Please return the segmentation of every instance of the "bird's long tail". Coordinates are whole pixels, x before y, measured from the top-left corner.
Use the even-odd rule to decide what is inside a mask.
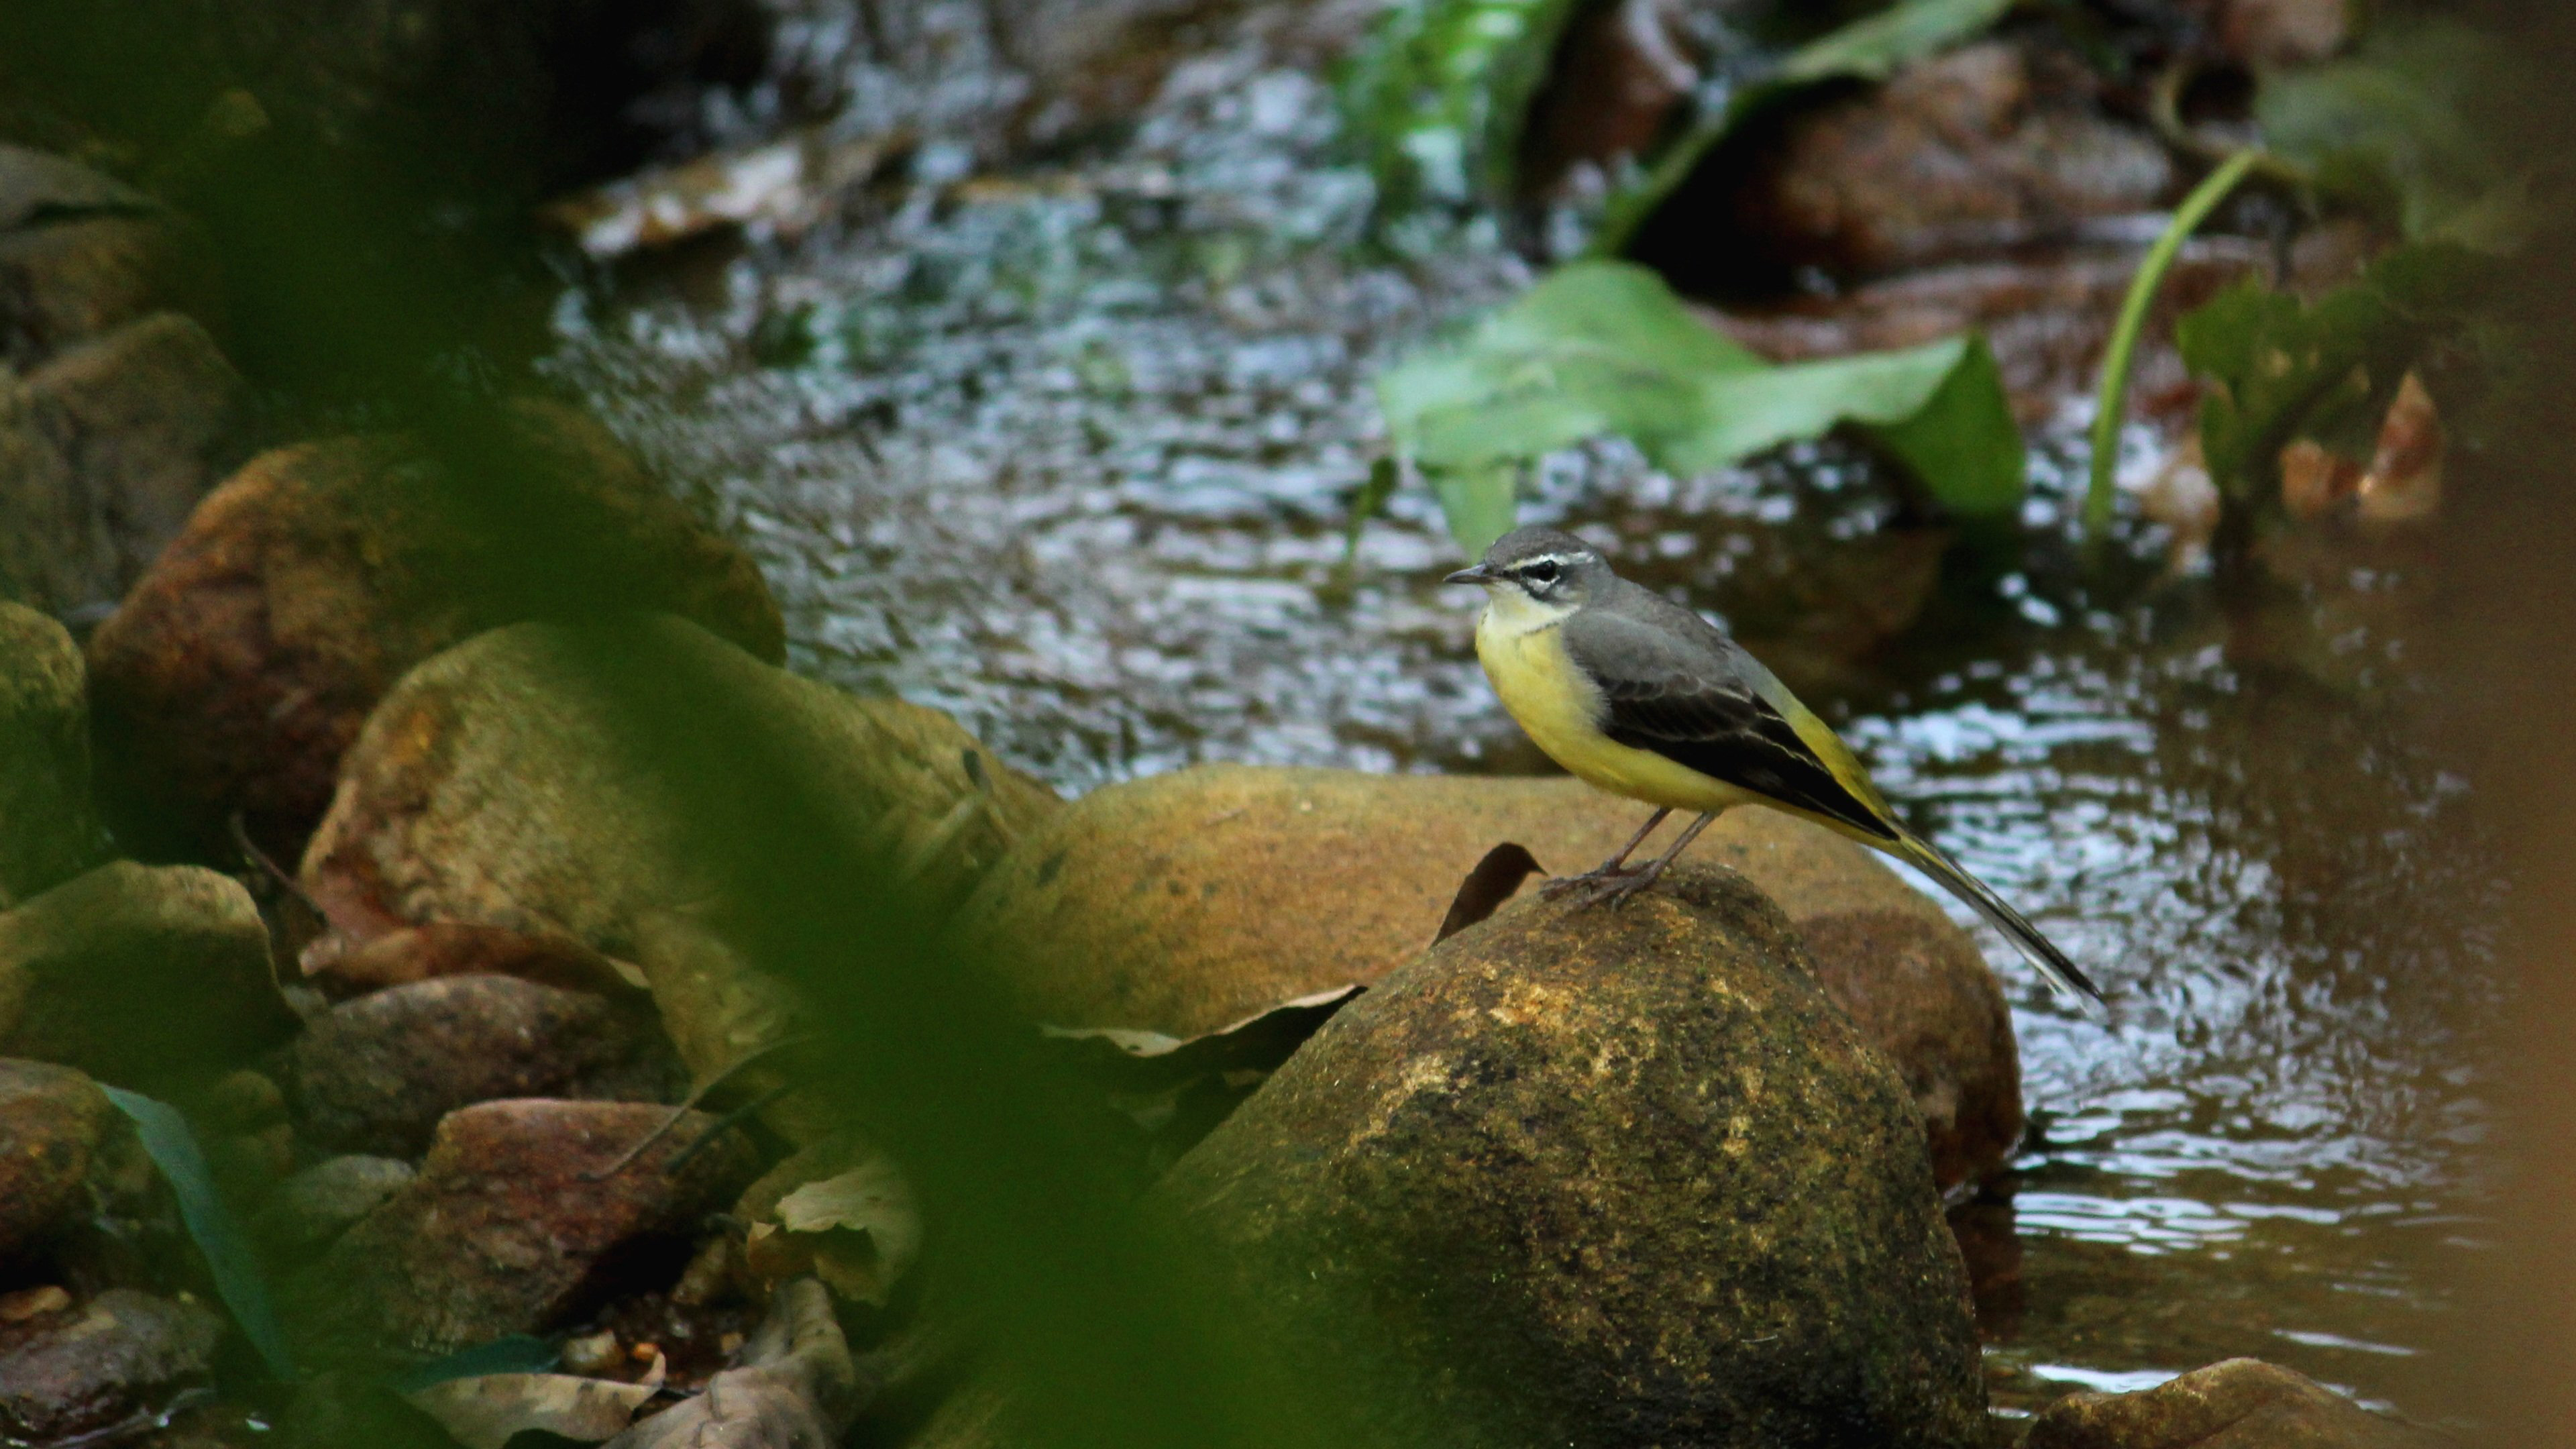
[[[1939,849],[1909,832],[1901,834],[1898,853],[1928,874],[2000,932],[2056,989],[2097,1014],[2105,999],[2093,982],[2025,917]]]

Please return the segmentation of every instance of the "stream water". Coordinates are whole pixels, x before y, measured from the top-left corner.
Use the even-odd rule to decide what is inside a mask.
[[[2459,1413],[2440,1388],[2448,1285],[2484,1246],[2476,1057],[2491,1000],[2483,941],[2460,931],[2497,898],[2493,872],[2459,820],[2467,785],[2415,742],[2407,646],[2429,582],[2405,539],[2316,539],[2280,558],[2290,602],[2255,618],[2222,612],[2206,583],[2159,578],[2160,540],[2134,521],[2098,567],[2075,546],[2068,502],[2082,458],[2070,426],[2043,431],[2018,536],[1964,538],[1891,528],[1895,499],[1864,459],[1828,444],[1702,479],[1662,478],[1615,444],[1579,450],[1542,471],[1526,516],[1578,527],[1639,576],[1732,624],[1847,734],[1909,817],[2024,908],[2119,998],[2113,1023],[2091,1024],[2059,1003],[1990,935],[1981,937],[2012,991],[2036,1132],[2008,1182],[1958,1215],[1977,1270],[1996,1412],[2012,1417],[2075,1387],[2135,1388],[2229,1355],[2257,1355],[2427,1419]],[[851,222],[791,246],[709,247],[563,295],[549,369],[585,394],[755,552],[788,613],[796,667],[837,683],[947,706],[1003,754],[1069,792],[1208,759],[1450,771],[1542,769],[1489,695],[1469,649],[1474,599],[1436,585],[1455,555],[1427,497],[1400,494],[1342,567],[1347,501],[1377,450],[1374,370],[1461,313],[1522,285],[1528,273],[1480,222],[1421,229],[1397,249],[1368,242],[1369,182],[1339,158],[1325,86],[1246,41],[1187,59],[1125,141],[1037,171],[962,180],[960,159],[929,146]]]

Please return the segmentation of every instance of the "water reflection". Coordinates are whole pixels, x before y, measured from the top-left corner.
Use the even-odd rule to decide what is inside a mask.
[[[2043,440],[2030,543],[1905,527],[1896,497],[1858,456],[1828,444],[1704,479],[1660,478],[1617,445],[1577,450],[1541,472],[1531,513],[1592,535],[1632,573],[1728,621],[1848,734],[1910,819],[2027,910],[2119,997],[2108,1025],[2074,1016],[1991,941],[2015,1001],[2036,1131],[2014,1174],[1956,1214],[1978,1285],[1997,1405],[2014,1413],[2074,1388],[2134,1388],[2226,1356],[2256,1354],[2427,1417],[2458,1412],[2434,1394],[2451,1259],[2481,1251],[2476,1045],[2491,1006],[2483,940],[2459,935],[2498,895],[2484,856],[2459,823],[2463,782],[2416,742],[2407,647],[2429,580],[2405,540],[2298,538],[2271,559],[2282,602],[2230,613],[2204,584],[2157,582],[2161,542],[2141,533],[2097,570],[2068,536],[2069,431]],[[1422,497],[1361,531],[1356,571],[1341,574],[1343,503],[1375,451],[1374,367],[1443,320],[1518,283],[1522,268],[1471,222],[1399,256],[1363,246],[1367,184],[1332,158],[1329,98],[1252,47],[1196,59],[1123,148],[1035,183],[897,186],[848,231],[565,299],[556,365],[755,550],[788,612],[799,668],[954,709],[1002,753],[1070,790],[1207,759],[1458,771],[1538,768],[1471,661],[1469,601],[1432,584],[1452,552]]]

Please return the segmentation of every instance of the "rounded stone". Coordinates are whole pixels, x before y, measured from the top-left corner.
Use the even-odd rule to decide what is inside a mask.
[[[1984,1443],[1983,1385],[1964,1272],[1942,1214],[1907,1088],[1822,991],[1786,918],[1736,873],[1690,865],[1619,911],[1526,901],[1441,943],[1339,1014],[1158,1184],[1148,1202],[1205,1252],[1208,1271],[1237,1291],[1231,1307],[1302,1382],[1332,1386],[1314,1400],[1339,1443],[1484,1446],[1964,1446]]]

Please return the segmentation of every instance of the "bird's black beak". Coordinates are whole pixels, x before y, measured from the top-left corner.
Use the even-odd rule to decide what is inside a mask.
[[[1452,573],[1443,580],[1444,584],[1473,584],[1480,585],[1490,581],[1495,576],[1481,563]]]

